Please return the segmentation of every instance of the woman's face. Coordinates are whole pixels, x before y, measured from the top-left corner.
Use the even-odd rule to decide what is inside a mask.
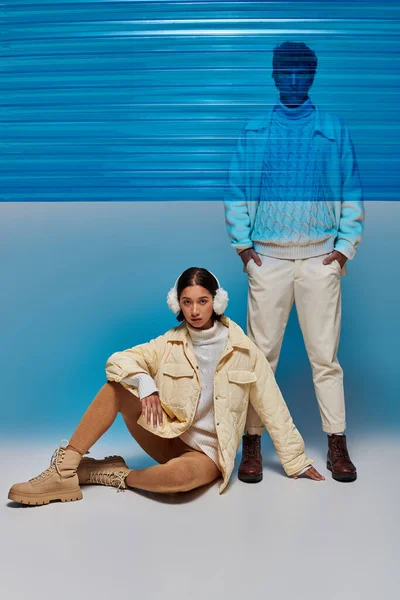
[[[213,297],[207,289],[199,285],[193,285],[185,288],[181,293],[179,303],[186,321],[193,327],[201,329],[207,329],[213,326],[212,316],[213,312]]]

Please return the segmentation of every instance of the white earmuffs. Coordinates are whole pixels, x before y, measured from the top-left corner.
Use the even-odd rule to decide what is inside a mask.
[[[214,277],[218,284],[218,288],[214,297],[213,304],[214,312],[218,315],[222,315],[226,309],[228,304],[229,299],[228,294],[220,285],[219,281],[213,273],[209,271],[210,274]],[[167,296],[167,303],[169,308],[174,314],[178,314],[181,310],[178,298],[177,291],[177,285],[180,277],[179,276],[175,283],[173,288],[170,289]]]

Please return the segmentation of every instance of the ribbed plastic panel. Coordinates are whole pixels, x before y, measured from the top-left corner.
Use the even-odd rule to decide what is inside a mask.
[[[399,125],[398,92],[400,8],[395,2],[235,2],[79,1],[59,2],[51,1],[34,2],[8,1],[2,28],[2,132],[1,199],[11,201],[127,201],[220,200],[230,154],[240,130],[248,119],[263,112],[277,98],[271,77],[272,48],[284,40],[306,41],[316,52],[320,63],[312,94],[314,103],[344,118],[350,128],[357,151],[367,199],[398,199],[398,151]]]

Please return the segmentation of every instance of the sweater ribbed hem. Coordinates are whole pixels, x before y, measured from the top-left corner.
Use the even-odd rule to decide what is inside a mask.
[[[316,242],[303,245],[297,245],[293,244],[287,245],[275,244],[268,241],[254,241],[254,250],[259,254],[281,259],[289,259],[293,260],[298,259],[304,259],[331,253],[333,251],[334,247],[335,238],[332,236],[327,239],[320,242]]]
[[[142,377],[142,375],[139,379],[139,383],[138,387],[139,395],[141,400],[146,397],[157,392],[158,394],[158,389],[153,379],[149,376]]]
[[[122,379],[122,382],[129,386],[138,388],[138,391],[140,400],[158,391],[158,389],[153,378],[149,375],[145,373],[140,373],[136,375]]]
[[[192,448],[205,454],[215,463],[217,467],[221,470],[221,466],[219,462],[218,453],[218,443],[216,434],[207,433],[207,432],[200,433],[197,431],[195,432],[190,428],[179,437],[185,443]]]

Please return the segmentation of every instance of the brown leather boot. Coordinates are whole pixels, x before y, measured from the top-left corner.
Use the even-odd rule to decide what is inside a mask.
[[[245,434],[242,439],[243,440],[242,451],[242,460],[239,469],[238,476],[239,480],[248,483],[257,483],[261,481],[263,477],[263,468],[261,452],[261,436],[257,435]]]
[[[346,436],[344,435],[339,435],[333,434],[328,437],[327,469],[332,472],[332,476],[335,480],[343,482],[351,482],[357,480],[357,472],[355,467],[351,460],[347,449]]]

